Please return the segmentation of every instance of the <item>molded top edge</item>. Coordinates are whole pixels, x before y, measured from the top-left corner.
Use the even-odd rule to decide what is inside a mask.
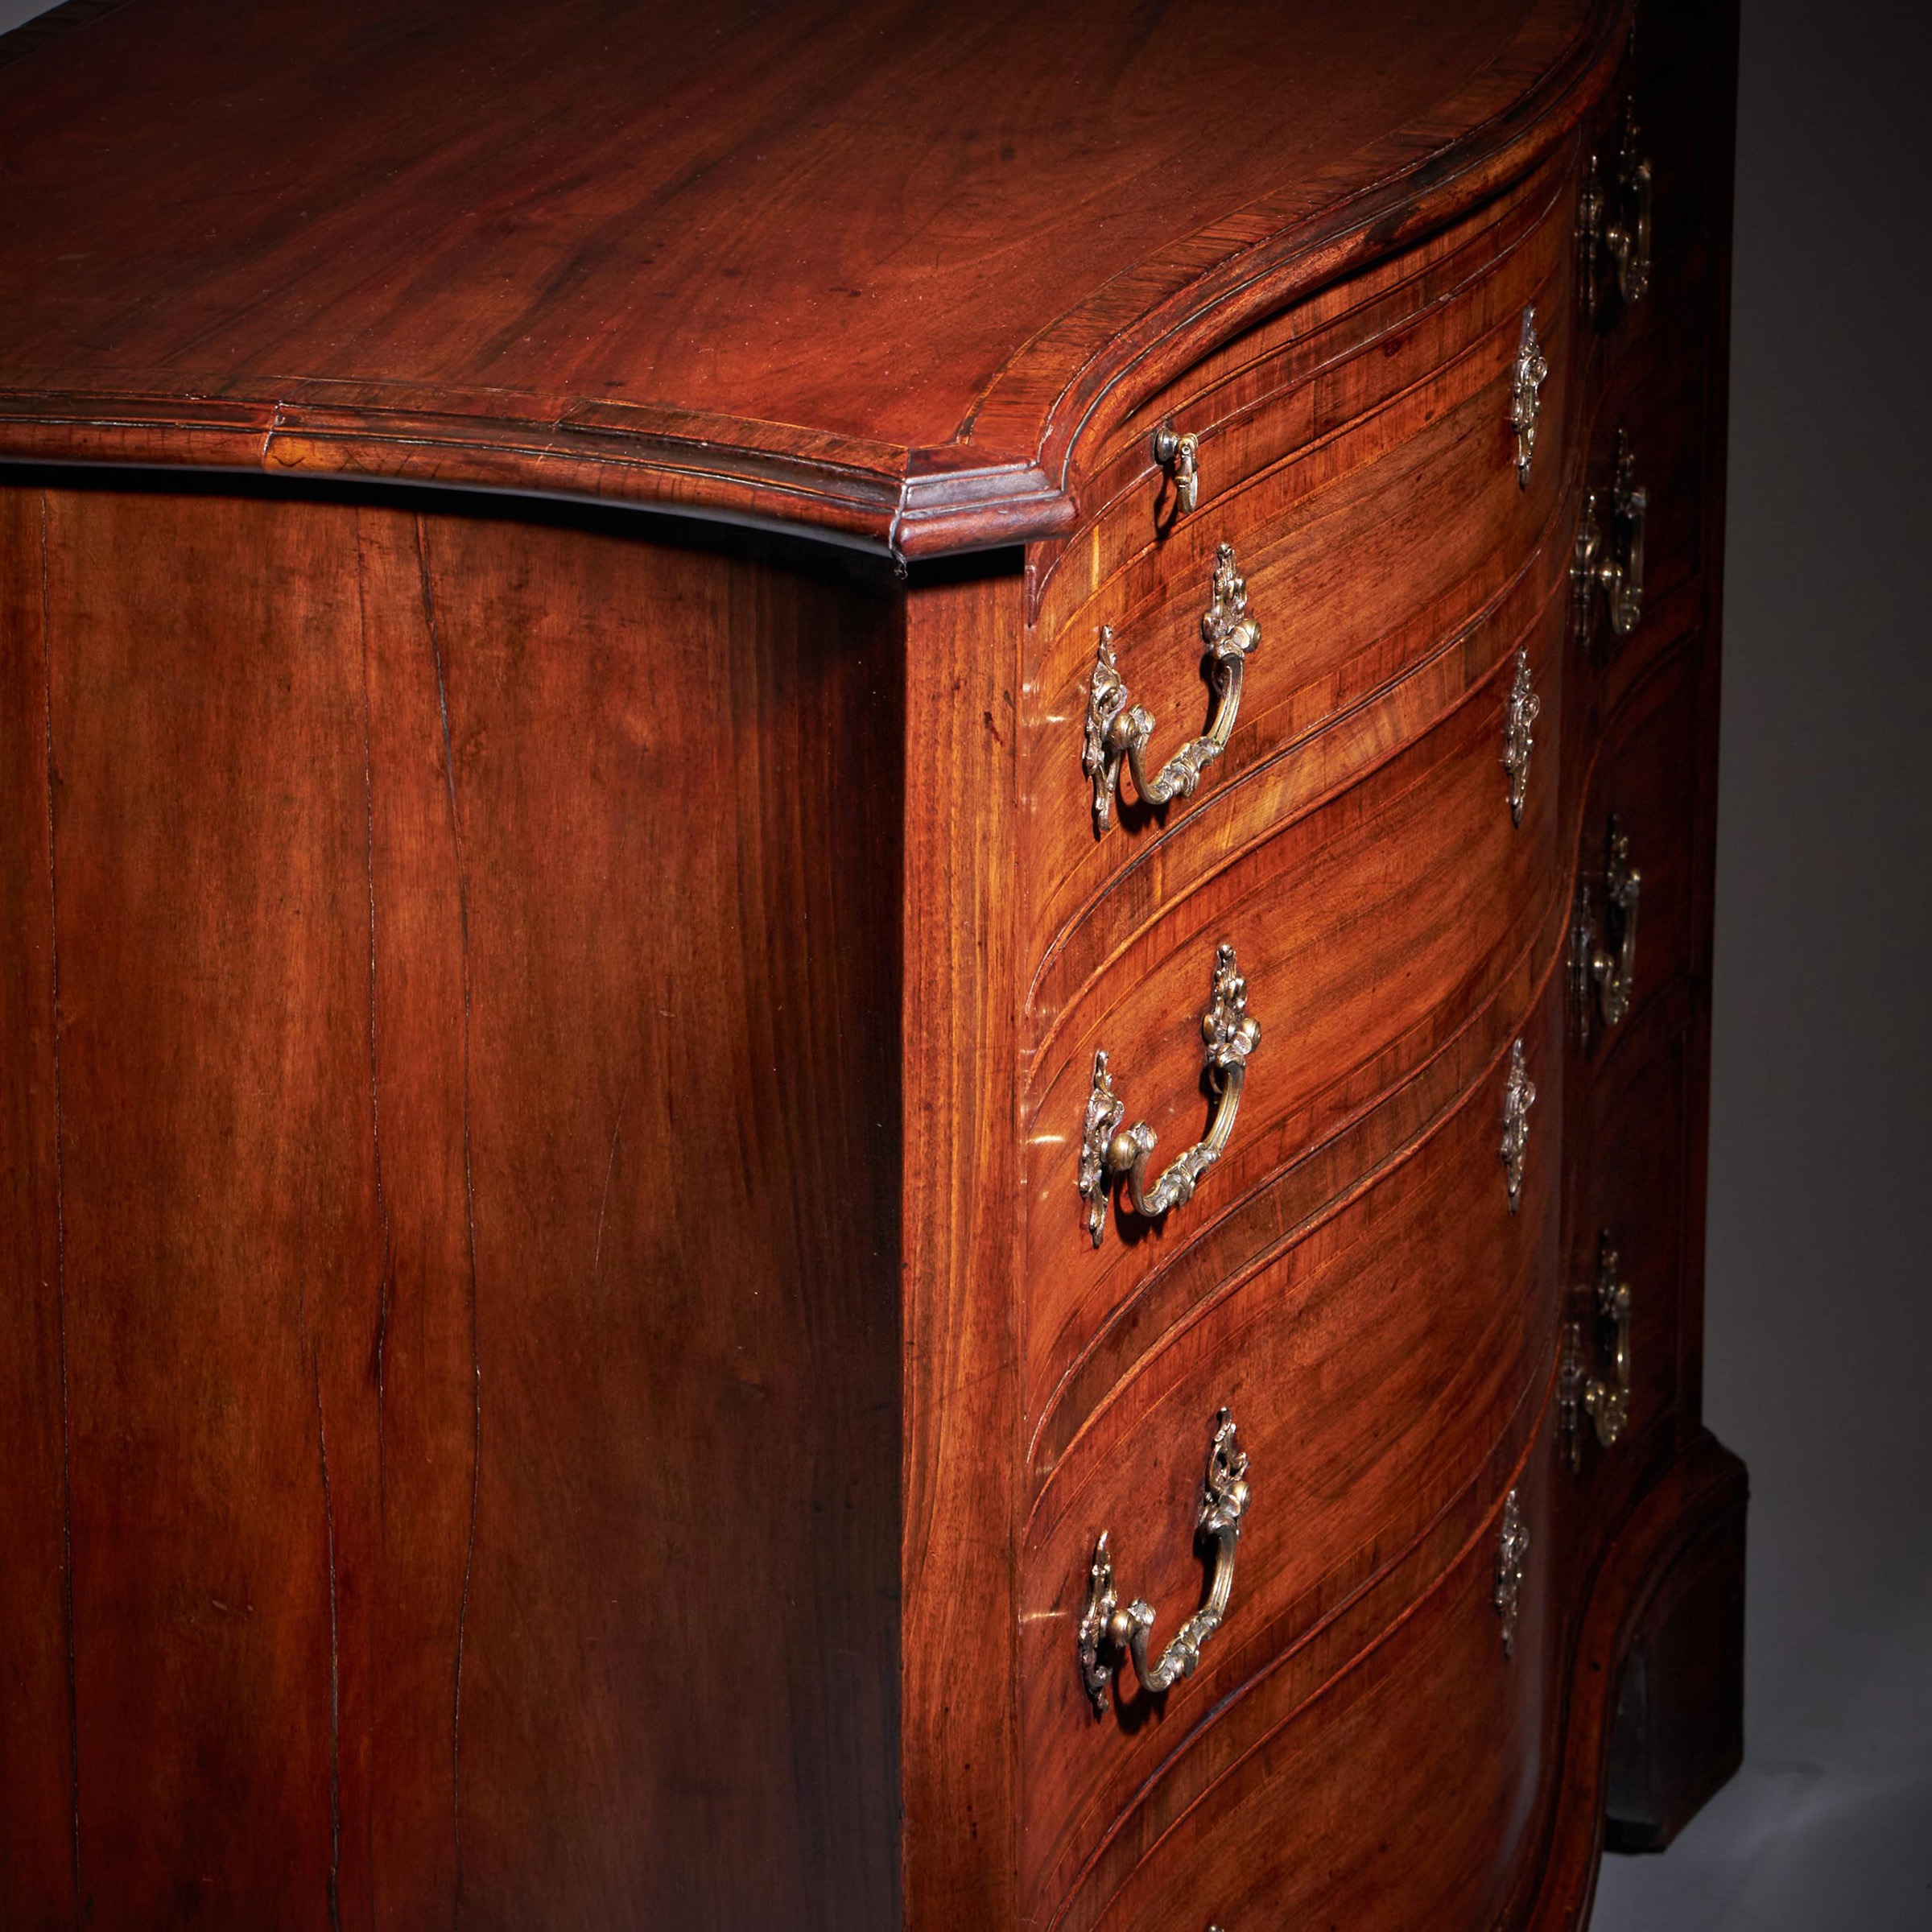
[[[1382,0],[1187,0],[1154,10],[1096,0],[953,10],[899,0],[736,0],[697,17],[663,0],[427,0],[286,10],[262,0],[77,0],[0,41],[7,218],[0,232],[0,458],[238,467],[574,496],[786,526],[911,558],[1037,539],[1073,526],[1081,449],[1190,361],[1286,301],[1453,218],[1535,164],[1574,125],[1628,24],[1625,0],[1483,0],[1420,10]]]

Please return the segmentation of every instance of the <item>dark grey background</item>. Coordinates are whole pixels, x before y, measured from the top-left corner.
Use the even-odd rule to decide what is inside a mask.
[[[1932,1203],[1932,926],[1926,912],[1932,876],[1932,491],[1928,490],[1928,270],[1932,11],[1922,0],[1744,0],[1739,134],[1709,1251],[1707,1417],[1752,1470],[1746,1766],[1665,1856],[1605,1861],[1593,1932],[1932,1932],[1932,1285],[1926,1220]],[[44,10],[33,0],[0,0],[0,29]]]

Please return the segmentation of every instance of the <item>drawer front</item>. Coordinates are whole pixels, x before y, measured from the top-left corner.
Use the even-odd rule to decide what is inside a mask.
[[[1681,1346],[1686,1332],[1686,1286],[1694,1271],[1686,1249],[1694,1069],[1689,1000],[1682,990],[1653,1002],[1596,1078],[1579,1082],[1572,1101],[1577,1126],[1571,1210],[1565,1240],[1567,1294],[1559,1407],[1564,1459],[1583,1542],[1595,1544],[1612,1531],[1653,1463],[1671,1449],[1668,1422],[1686,1387]]]
[[[1350,1932],[1413,1932],[1417,1926],[1486,1926],[1504,1909],[1546,1812],[1556,1741],[1555,1677],[1562,1620],[1554,1588],[1553,1430],[1549,1409],[1520,1472],[1504,1472],[1458,1553],[1413,1612],[1337,1672],[1319,1654],[1292,1663],[1220,1720],[1226,1743],[1192,1782],[1154,1789],[1124,1818],[1067,1897],[1037,1921],[1060,1932],[1171,1932],[1175,1926],[1347,1926]],[[1505,1604],[1513,1622],[1509,1653],[1502,1642]],[[1505,1517],[1515,1535],[1511,1553],[1503,1551]]]
[[[1628,520],[1620,511],[1620,493],[1633,487],[1643,492],[1641,604],[1633,626],[1620,631],[1612,620],[1609,595],[1602,584],[1579,588],[1579,630],[1608,704],[1616,704],[1653,656],[1699,621],[1706,551],[1708,446],[1703,376],[1692,312],[1684,311],[1682,329],[1653,333],[1633,353],[1599,404],[1582,460],[1591,507],[1579,506],[1579,522],[1592,518],[1600,539],[1598,554],[1624,572],[1633,559]]]
[[[1121,498],[1051,564],[1029,648],[1024,712],[1026,865],[1038,886],[1029,905],[1026,957],[1044,960],[1097,896],[1244,778],[1285,758],[1302,759],[1323,733],[1441,654],[1513,590],[1540,544],[1569,544],[1565,483],[1572,431],[1569,209],[1553,198],[1544,217],[1480,280],[1422,321],[1364,349],[1346,400],[1321,400],[1335,376],[1319,376],[1267,396],[1230,422],[1201,505],[1158,537],[1152,522],[1154,481]],[[1211,683],[1203,634],[1221,544],[1230,545],[1261,641],[1244,663],[1227,751],[1203,767],[1196,791],[1158,807],[1140,803],[1130,775],[1104,782],[1110,827],[1097,834],[1094,777],[1086,758],[1101,626],[1110,628],[1113,677],[1154,721],[1144,753],[1150,775],[1229,708]],[[1523,311],[1530,303],[1547,320],[1536,451],[1527,489],[1519,486],[1509,411]],[[1032,1013],[1049,1025],[1060,982],[1048,972],[1035,985]]]
[[[1583,812],[1571,949],[1573,1020],[1586,1055],[1594,1061],[1614,1053],[1620,1038],[1651,1000],[1691,972],[1703,946],[1695,869],[1699,861],[1696,820],[1703,645],[1695,635],[1654,663],[1610,721]]]
[[[1038,1422],[1088,1349],[1157,1273],[1172,1269],[1197,1242],[1222,1243],[1217,1224],[1245,1198],[1340,1133],[1479,1028],[1495,1029],[1496,1002],[1532,962],[1546,961],[1568,911],[1557,804],[1565,619],[1560,597],[1547,607],[1524,660],[1542,700],[1521,824],[1513,822],[1504,755],[1516,663],[1507,657],[1435,729],[1335,798],[1228,861],[1197,890],[1166,903],[1086,982],[1030,1071],[1023,1092],[1027,1185],[1027,1413]],[[1220,943],[1232,943],[1262,1037],[1247,1070],[1229,1146],[1187,1203],[1154,1222],[1109,1205],[1096,1248],[1079,1183],[1099,1050],[1124,1124],[1145,1121],[1158,1136],[1149,1166],[1156,1172],[1201,1138],[1215,1106],[1205,1096],[1202,1024]],[[1238,1239],[1225,1250],[1229,1269],[1249,1258]]]
[[[1545,273],[1546,239],[1568,221],[1575,192],[1573,157],[1559,153],[1492,201],[1362,272],[1304,296],[1211,350],[1120,418],[1077,476],[1087,526],[1061,545],[1041,586],[1042,621],[1054,626],[1109,572],[1307,443],[1326,436],[1433,373],[1502,313],[1496,303],[1532,299],[1521,293],[1525,248]],[[1195,438],[1193,508],[1183,509],[1170,464],[1158,456],[1153,436],[1163,427]],[[1281,407],[1290,394],[1306,391],[1291,409]]]
[[[1604,292],[1595,318],[1596,331],[1610,361],[1648,344],[1675,310],[1711,307],[1728,229],[1728,56],[1722,6],[1660,2],[1643,9],[1633,40],[1632,56],[1589,126],[1586,144],[1607,193],[1603,226],[1632,227],[1629,184],[1640,165],[1649,175],[1649,241],[1646,288],[1635,304],[1622,299],[1608,249],[1598,250],[1598,282]]]
[[[1100,1393],[1035,1499],[1022,1547],[1022,1665],[1027,1763],[1038,1773],[1026,1806],[1028,1893],[1042,1903],[1064,1889],[1142,1788],[1167,1776],[1213,1712],[1246,1692],[1346,1611],[1357,1642],[1368,1642],[1426,1591],[1524,1451],[1548,1395],[1561,1326],[1558,1215],[1563,1046],[1560,977],[1552,972],[1517,1036],[1538,1090],[1517,1211],[1510,1211],[1501,1146],[1513,1059],[1506,1045],[1435,1129],[1364,1193],[1231,1283]],[[1203,1554],[1195,1535],[1209,1446],[1223,1408],[1236,1424],[1249,1488],[1226,1623],[1202,1645],[1195,1672],[1155,1699],[1123,1668],[1097,1717],[1078,1659],[1077,1632],[1089,1600],[1098,1536],[1106,1530],[1121,1604],[1138,1596],[1156,1608],[1150,1659],[1201,1600]]]

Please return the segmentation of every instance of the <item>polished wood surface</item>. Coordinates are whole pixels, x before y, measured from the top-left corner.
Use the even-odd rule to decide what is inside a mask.
[[[907,555],[1069,527],[1071,452],[1160,377],[1278,303],[1275,283],[1317,283],[1477,199],[1569,130],[1612,45],[1616,9],[1584,0],[1490,0],[1405,14],[1332,0],[1294,7],[1193,4],[1128,19],[1106,0],[962,14],[892,1],[730,6],[696,31],[684,9],[580,0],[536,12],[498,0],[395,10],[375,0],[293,14],[247,0],[139,0],[43,35],[0,75],[12,161],[0,281],[22,293],[0,320],[0,452],[389,476],[630,498],[815,525]]]
[[[1486,674],[1524,625],[1525,605],[1567,592],[1570,514],[1563,506],[1577,385],[1566,320],[1572,217],[1567,187],[1538,175],[1457,243],[1403,251],[1383,271],[1391,285],[1331,319],[1336,293],[1298,303],[1245,349],[1221,386],[1166,398],[1201,442],[1202,498],[1195,514],[1175,520],[1170,495],[1150,488],[1145,436],[1133,446],[1132,487],[1096,508],[1089,526],[1063,545],[1040,545],[1029,717],[1030,861],[1042,883],[1031,946],[1042,956],[1029,1003],[1050,1024],[1081,978],[1121,943],[1131,912],[1180,897],[1224,851],[1232,817],[1257,830],[1283,823],[1447,706],[1447,694]],[[1118,833],[1092,837],[1090,785],[1065,751],[1064,718],[1084,711],[1100,625],[1109,625],[1121,676],[1157,721],[1156,758],[1202,728],[1203,691],[1197,638],[1221,536],[1230,526],[1262,643],[1247,667],[1236,737],[1195,796],[1156,810],[1123,803]],[[1524,305],[1547,316],[1553,365],[1541,464],[1524,490],[1505,460],[1509,376]],[[1485,618],[1486,639],[1465,629]]]
[[[1121,1845],[1097,1865],[1064,1925],[1146,1931],[1216,1916],[1282,1925],[1486,1926],[1495,1924],[1530,1844],[1545,1779],[1545,1712],[1536,1688],[1554,1657],[1558,1614],[1546,1560],[1529,1572],[1511,1667],[1500,1668],[1492,1582],[1501,1494],[1439,1575],[1424,1614],[1395,1621],[1331,1681],[1304,1689],[1302,1702],[1226,1767],[1206,1799],[1158,1820],[1166,1829],[1154,1846]],[[1546,1430],[1505,1487],[1534,1513],[1555,1488],[1552,1440]]]
[[[903,768],[907,799],[902,912],[903,1331],[900,1668],[902,1699],[903,1924],[939,1926],[1013,1923],[1022,1805],[1014,1629],[1018,1612],[1013,1542],[1019,1476],[1021,1307],[997,1286],[1013,1280],[1021,1218],[1011,1075],[1015,1050],[1013,931],[1004,913],[1015,886],[1018,578],[1010,571],[928,584],[905,612]]]
[[[4,1569],[35,1589],[31,1691],[43,1753],[0,1766],[8,1923],[69,1918],[79,1895],[98,1923],[391,1923],[460,1910],[473,1924],[592,1923],[617,1914],[741,1925],[811,1899],[811,1924],[889,1923],[895,1892],[899,1434],[897,816],[840,782],[852,758],[894,785],[902,713],[886,605],[848,584],[593,532],[381,507],[56,489],[7,491],[6,579],[41,594],[8,616],[29,740],[4,844],[12,902],[6,983],[57,1021],[43,1061],[10,1051],[7,1158],[46,1265],[18,1245],[8,1302],[36,1341],[7,1355],[37,1427],[9,1486],[60,1506],[15,1531]],[[45,1848],[72,1788],[72,1857]]]
[[[1330,1205],[1261,1266],[1242,1269],[1120,1377],[1032,1500],[1023,1554],[1023,1653],[1029,1762],[1040,1769],[1028,1818],[1028,1903],[1043,1922],[1060,1923],[1065,1895],[1090,1860],[1116,1864],[1182,1791],[1229,1776],[1238,1753],[1221,1713],[1244,1704],[1243,1744],[1301,1722],[1285,1665],[1348,1611],[1358,1629],[1373,1633],[1404,1620],[1442,1580],[1425,1550],[1477,1536],[1547,1415],[1558,1321],[1558,1173],[1549,1161],[1531,1165],[1518,1212],[1510,1213],[1496,1153],[1503,1066],[1482,1067],[1462,1102],[1352,1199]],[[1238,1620],[1204,1649],[1198,1676],[1162,1700],[1126,1689],[1117,1710],[1096,1724],[1064,1659],[1096,1532],[1107,1527],[1124,1586],[1154,1606],[1161,1643],[1199,1599],[1201,1565],[1191,1538],[1209,1424],[1223,1404],[1240,1420],[1257,1502],[1236,1566]],[[1527,1038],[1539,1070],[1560,1067],[1560,988],[1547,985]],[[1554,1079],[1538,1100],[1562,1104]]]
[[[1115,956],[1038,1052],[1023,1096],[1034,1212],[1029,1221],[1027,1393],[1037,1462],[1046,1467],[1095,1405],[1081,1390],[1097,1348],[1117,1360],[1121,1344],[1106,1331],[1127,1319],[1149,1343],[1142,1284],[1184,1261],[1221,1209],[1293,1167],[1472,1036],[1486,1036],[1489,1057],[1507,1047],[1497,1029],[1520,1027],[1519,989],[1526,960],[1542,968],[1567,903],[1556,857],[1560,844],[1554,786],[1543,784],[1521,826],[1513,824],[1498,756],[1508,659],[1439,725],[1324,807],[1284,825],[1189,894],[1172,894],[1150,931]],[[1153,1228],[1117,1211],[1115,1237],[1083,1254],[1084,1204],[1076,1193],[1076,1155],[1096,1048],[1108,1051],[1110,1075],[1132,1121],[1146,1121],[1158,1133],[1156,1161],[1166,1160],[1202,1133],[1200,1015],[1208,1001],[1216,943],[1234,943],[1263,1038],[1252,1060],[1239,1112],[1239,1138],[1187,1212]],[[1536,661],[1552,690],[1563,645],[1561,623],[1542,625]],[[1241,1236],[1224,1259],[1239,1265]]]
[[[1579,1932],[1604,1846],[1664,1843],[1737,1761],[1744,1477],[1699,1416],[1733,17],[1724,1],[1497,0],[1414,19],[1393,6],[931,10],[747,4],[704,23],[643,0],[279,14],[254,0],[76,0],[0,47],[16,192],[1,237],[0,658],[0,1137],[8,1188],[0,1381],[0,1921],[10,1926],[848,1927]],[[1163,760],[1211,715],[1201,617],[1226,543],[1261,629],[1231,739],[1187,795],[1096,824],[1083,736],[1100,625]],[[1217,1101],[1201,1021],[1224,941],[1261,1029],[1227,1150],[1157,1220],[1111,1195],[1096,1245],[1077,1182],[1096,1048],[1161,1167],[1200,1137]],[[1224,1404],[1249,1459],[1232,1596],[1166,1691],[1113,1653],[1097,1713],[1076,1648],[1100,1531],[1161,1651],[1208,1587],[1203,1458]],[[1574,568],[1626,441],[1646,497],[1642,597],[1619,630]],[[1650,164],[1649,285],[1612,291],[1583,210],[1629,152]],[[1603,923],[1612,818],[1641,877],[1631,997],[1607,1000],[1582,914]],[[1606,1235],[1630,1290],[1629,1414],[1600,1432],[1582,1384],[1615,1371],[1597,1279]],[[1544,365],[1528,474],[1510,421],[1530,311]],[[1163,423],[1197,439],[1199,500],[1185,504],[1151,444]],[[1520,819],[1505,753],[1535,700]]]

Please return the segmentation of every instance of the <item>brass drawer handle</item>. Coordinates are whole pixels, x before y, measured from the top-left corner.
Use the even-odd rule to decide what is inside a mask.
[[[1230,543],[1220,544],[1212,581],[1210,603],[1200,621],[1214,695],[1206,733],[1183,745],[1154,778],[1148,777],[1144,760],[1155,721],[1144,708],[1133,703],[1115,660],[1111,626],[1101,626],[1087,708],[1081,767],[1092,784],[1092,810],[1096,836],[1104,833],[1111,824],[1112,802],[1125,761],[1142,803],[1154,807],[1194,795],[1203,770],[1225,750],[1235,724],[1241,697],[1245,660],[1261,642],[1258,621],[1247,615],[1246,590]]]
[[[1199,441],[1196,433],[1178,433],[1170,423],[1155,430],[1151,439],[1152,454],[1158,466],[1166,472],[1174,488],[1179,511],[1183,514],[1192,513],[1197,506],[1199,477],[1198,464]]]
[[[1642,617],[1647,490],[1635,482],[1633,453],[1626,431],[1618,431],[1613,479],[1608,501],[1608,528],[1600,519],[1599,492],[1586,494],[1576,537],[1572,569],[1577,639],[1587,651],[1595,644],[1597,601],[1600,593],[1613,634],[1620,638],[1634,630]]]
[[[1629,1419],[1633,1396],[1632,1290],[1621,1278],[1620,1255],[1612,1235],[1607,1230],[1600,1235],[1599,1269],[1595,1290],[1596,1335],[1594,1350],[1586,1348],[1583,1323],[1572,1321],[1567,1331],[1561,1373],[1561,1422],[1573,1471],[1581,1467],[1581,1418],[1590,1418],[1600,1447],[1607,1450],[1616,1445]],[[1592,1358],[1599,1367],[1608,1355],[1608,1375],[1591,1373]]]
[[[1195,1670],[1202,1646],[1221,1626],[1228,1613],[1233,1583],[1236,1550],[1250,1492],[1245,1478],[1249,1458],[1238,1447],[1236,1426],[1227,1407],[1220,1409],[1203,1485],[1195,1540],[1214,1546],[1213,1569],[1206,1601],[1179,1629],[1157,1662],[1149,1662],[1147,1650],[1156,1612],[1140,1599],[1120,1608],[1107,1530],[1097,1538],[1090,1575],[1088,1602],[1077,1631],[1077,1650],[1083,1681],[1097,1719],[1107,1714],[1109,1682],[1122,1656],[1131,1656],[1137,1682],[1146,1694],[1159,1695]]]
[[[1213,1093],[1205,1137],[1179,1155],[1150,1188],[1146,1183],[1146,1166],[1158,1137],[1145,1121],[1122,1130],[1125,1104],[1114,1092],[1104,1048],[1096,1051],[1084,1129],[1077,1187],[1087,1206],[1089,1232],[1096,1249],[1104,1241],[1108,1203],[1115,1182],[1122,1180],[1135,1213],[1155,1220],[1190,1199],[1200,1179],[1224,1151],[1234,1128],[1249,1060],[1261,1038],[1260,1022],[1247,1013],[1246,983],[1238,971],[1233,945],[1224,943],[1217,949],[1212,999],[1201,1022],[1208,1076]]]
[[[1535,311],[1533,304],[1523,310],[1518,347],[1512,370],[1512,390],[1509,421],[1515,438],[1515,460],[1519,486],[1526,489],[1530,480],[1541,407],[1540,390],[1550,372],[1535,327]]]
[[[1600,936],[1587,880],[1579,887],[1575,922],[1571,934],[1571,968],[1579,1009],[1579,1031],[1583,1046],[1589,1045],[1591,1012],[1593,1003],[1607,1028],[1619,1026],[1630,1011],[1634,990],[1641,876],[1630,863],[1630,840],[1619,816],[1612,813],[1606,828],[1603,926]]]
[[[1611,313],[1612,285],[1623,307],[1632,307],[1644,299],[1651,266],[1652,171],[1649,161],[1641,155],[1633,97],[1626,100],[1616,155],[1607,167],[1593,154],[1585,171],[1579,226],[1582,259],[1581,288],[1585,315],[1593,324]]]

